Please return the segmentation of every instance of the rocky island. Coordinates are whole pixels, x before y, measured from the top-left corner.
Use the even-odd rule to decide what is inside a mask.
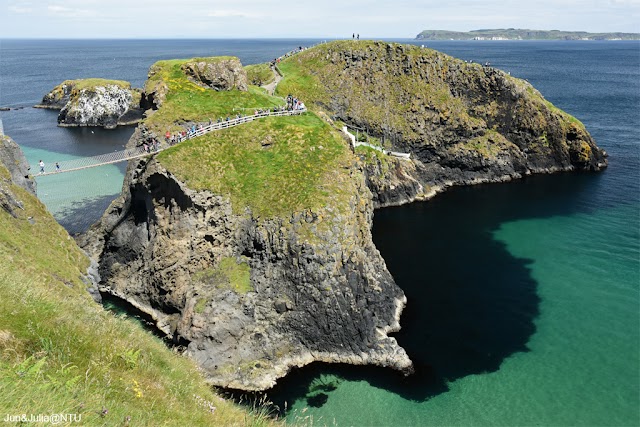
[[[522,29],[508,28],[510,29],[491,29],[475,30],[467,32],[463,32],[443,30],[425,30],[421,32],[416,36],[416,40],[640,40],[640,33],[624,33],[620,32],[606,33],[591,33],[583,31],[538,30]]]
[[[142,91],[132,88],[130,83],[124,81],[99,79],[66,80],[44,96],[41,103],[35,107],[60,110],[58,118],[58,125],[67,127],[84,126],[96,126],[111,129],[119,125],[130,125],[138,123],[142,117],[143,110],[140,105]]]
[[[316,361],[387,366],[408,374],[413,369],[409,357],[390,334],[398,330],[406,298],[393,279],[370,236],[374,208],[426,199],[451,186],[504,181],[537,173],[606,168],[606,154],[597,147],[581,122],[547,102],[530,84],[496,69],[466,63],[430,49],[369,41],[330,42],[290,56],[277,64],[282,77],[274,96],[247,82],[246,71],[235,58],[199,58],[156,62],[151,68],[142,99],[149,110],[129,142],[132,146],[236,113],[284,106],[283,97],[292,94],[304,100],[310,110],[303,115],[265,118],[182,142],[156,155],[129,162],[121,196],[113,202],[100,221],[80,239],[82,247],[98,265],[101,289],[148,313],[166,335],[186,348],[186,353],[197,361],[211,384],[243,390],[265,390],[291,369]],[[370,145],[354,149],[340,129],[345,126],[360,129]],[[388,149],[410,153],[411,159],[388,156]]]

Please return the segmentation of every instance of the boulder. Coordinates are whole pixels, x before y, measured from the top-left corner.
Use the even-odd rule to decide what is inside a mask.
[[[248,81],[246,72],[238,58],[232,57],[217,57],[213,58],[202,58],[183,64],[182,69],[193,82],[202,86],[221,91],[236,89],[243,91],[248,91]]]

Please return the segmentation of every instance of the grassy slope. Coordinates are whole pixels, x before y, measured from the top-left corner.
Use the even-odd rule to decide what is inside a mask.
[[[249,65],[244,67],[246,72],[249,83],[255,85],[260,86],[268,84],[274,81],[275,77],[268,63],[263,63],[261,64]]]
[[[162,136],[167,130],[178,131],[183,129],[178,124],[191,121],[196,122],[202,122],[239,113],[252,113],[255,108],[266,108],[285,104],[282,99],[267,95],[265,91],[252,85],[247,92],[237,90],[219,91],[203,88],[188,80],[181,67],[185,63],[198,59],[215,60],[215,58],[198,58],[187,60],[170,60],[157,62],[152,68],[155,73],[147,81],[145,85],[145,91],[149,92],[159,84],[166,84],[169,89],[163,106],[145,121],[147,127]]]
[[[200,375],[192,362],[173,353],[160,341],[141,329],[135,322],[115,316],[91,300],[80,277],[89,263],[75,243],[47,212],[42,204],[22,189],[8,182],[6,169],[0,166],[0,189],[14,193],[25,204],[16,220],[0,208],[0,292],[0,414],[35,414],[68,413],[81,414],[82,422],[76,425],[126,425],[129,417],[132,425],[252,425],[268,423],[263,417],[258,419],[215,395]],[[33,217],[36,223],[30,224],[27,217]],[[212,414],[209,403],[216,408]]]
[[[278,65],[284,76],[277,89],[277,94],[294,93],[304,99],[308,108],[330,110],[337,100],[345,103],[344,108],[347,115],[368,123],[373,134],[382,134],[386,128],[402,133],[404,140],[420,144],[449,145],[449,138],[443,134],[426,139],[420,136],[416,127],[417,119],[424,119],[424,106],[441,122],[446,122],[448,129],[464,130],[481,145],[493,144],[492,149],[474,150],[474,143],[452,146],[451,150],[470,149],[484,156],[492,157],[500,151],[493,148],[505,149],[514,145],[503,137],[498,137],[487,122],[495,120],[498,114],[496,103],[488,104],[454,95],[447,78],[450,69],[460,69],[460,77],[472,85],[486,77],[480,64],[464,64],[459,60],[432,50],[408,45],[402,45],[404,54],[394,56],[393,61],[385,59],[384,69],[374,70],[366,68],[369,64],[353,64],[347,70],[340,60],[334,62],[335,53],[358,51],[361,56],[372,50],[378,58],[389,58],[385,45],[369,41],[338,41],[321,45],[286,59]],[[528,82],[504,74],[503,78],[526,94],[519,103],[519,107],[525,109],[531,122],[527,124],[533,132],[542,135],[549,125],[543,111],[547,110],[558,116],[558,123],[565,135],[573,130],[586,134],[584,126],[580,121],[546,101]],[[405,55],[413,65],[409,71],[400,72],[406,65],[399,60]],[[418,68],[428,69],[431,77],[427,80],[416,74]],[[418,66],[419,61],[428,64]],[[548,149],[540,144],[542,150]]]
[[[191,188],[197,190],[210,190],[230,197],[235,212],[239,213],[249,206],[256,217],[286,216],[292,213],[323,206],[332,201],[332,205],[340,207],[341,194],[347,195],[349,186],[344,185],[350,178],[344,168],[352,159],[344,141],[330,126],[312,113],[300,116],[268,118],[221,131],[213,132],[201,137],[181,143],[159,154],[158,158],[163,165]],[[202,122],[239,112],[252,113],[254,108],[284,105],[283,98],[270,96],[256,86],[250,86],[248,91],[217,91],[203,88],[189,81],[180,66],[189,60],[170,60],[157,62],[152,68],[152,76],[145,85],[147,91],[162,84],[168,87],[166,99],[159,110],[145,120],[145,125],[159,134],[164,134],[166,129],[181,130],[180,123],[189,121]]]
[[[461,99],[452,95],[447,84],[443,80],[433,79],[428,82],[410,75],[382,70],[373,72],[372,81],[362,79],[355,77],[358,73],[346,73],[339,61],[335,63],[326,58],[329,53],[339,51],[349,52],[355,47],[362,52],[368,49],[378,50],[381,57],[386,55],[375,42],[361,41],[354,44],[350,41],[340,41],[321,45],[291,57],[282,62],[279,67],[285,76],[277,88],[277,94],[296,93],[306,101],[308,105],[329,105],[336,94],[349,100],[347,112],[355,117],[361,117],[372,123],[384,124],[388,128],[400,131],[407,137],[414,136],[409,118],[414,109],[414,103],[432,105],[438,110],[455,117],[466,125],[473,126],[477,120],[470,117]],[[409,50],[415,49],[414,54],[435,56],[440,54],[431,50],[422,50],[418,47],[404,46]]]
[[[269,118],[206,135],[180,144],[162,152],[158,157],[161,163],[191,188],[198,190],[207,189],[230,197],[235,211],[239,214],[248,205],[255,216],[264,217],[281,216],[307,209],[317,208],[331,202],[337,205],[345,191],[345,183],[349,177],[342,167],[348,165],[351,157],[344,141],[324,122],[312,113],[300,116]]]

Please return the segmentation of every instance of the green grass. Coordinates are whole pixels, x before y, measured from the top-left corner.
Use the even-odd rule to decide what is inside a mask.
[[[203,379],[193,362],[172,352],[162,342],[145,331],[134,321],[113,315],[91,300],[80,277],[88,265],[88,260],[74,242],[39,201],[22,189],[0,178],[0,189],[18,197],[24,204],[24,210],[17,209],[18,218],[13,218],[0,208],[0,301],[0,414],[32,414],[71,413],[82,417],[78,425],[198,426],[203,425],[269,425],[273,422],[256,409],[255,415],[216,395]],[[6,170],[0,166],[0,176],[6,177]]]
[[[242,213],[247,206],[256,217],[287,216],[294,212],[320,207],[330,203],[339,207],[341,198],[347,190],[348,172],[344,169],[352,158],[345,142],[329,125],[313,114],[308,113],[300,116],[278,117],[264,119],[221,131],[213,132],[201,137],[181,143],[159,154],[157,159],[179,179],[195,190],[209,190],[229,197],[235,213]]]
[[[285,59],[278,65],[284,76],[277,88],[277,94],[282,96],[291,93],[302,98],[310,109],[349,118],[352,123],[364,128],[369,135],[385,135],[390,129],[406,143],[446,147],[452,142],[451,133],[455,133],[456,149],[475,150],[483,157],[494,157],[500,149],[514,148],[500,138],[484,138],[495,130],[495,123],[503,122],[505,118],[516,114],[523,128],[529,129],[536,138],[545,133],[551,134],[551,128],[559,124],[564,134],[547,144],[564,146],[569,134],[587,135],[584,126],[575,118],[549,103],[527,82],[502,73],[497,80],[503,80],[505,89],[515,91],[520,97],[512,107],[496,101],[495,89],[487,88],[487,70],[478,64],[466,64],[459,60],[429,49],[400,44],[350,40],[326,43]],[[460,135],[467,139],[466,143],[460,141]]]
[[[246,72],[249,83],[253,85],[260,86],[266,85],[274,81],[275,77],[273,72],[270,67],[266,62],[261,64],[249,65],[244,67]]]
[[[470,139],[462,143],[456,144],[449,149],[453,152],[462,151],[474,152],[487,159],[495,159],[503,150],[516,147],[502,135],[494,130],[487,130],[484,134]]]
[[[129,82],[118,80],[113,80],[98,78],[88,78],[86,79],[73,80],[72,82],[75,86],[76,90],[88,89],[100,86],[115,85],[125,89],[131,88],[131,84]]]
[[[247,262],[243,260],[239,261],[232,257],[223,257],[215,268],[206,270],[196,274],[193,277],[196,282],[219,289],[230,289],[240,294],[244,294],[253,290],[250,280],[250,268]],[[197,301],[195,308],[196,312],[202,313],[207,303],[207,299],[203,298]]]
[[[146,126],[160,135],[164,135],[167,130],[176,131],[183,129],[178,124],[191,121],[202,122],[240,113],[248,114],[253,112],[254,108],[279,106],[285,104],[282,99],[270,96],[258,87],[250,86],[247,92],[235,89],[227,91],[220,91],[204,88],[188,80],[181,68],[184,63],[200,60],[212,60],[216,58],[196,58],[188,60],[175,60],[159,61],[151,67],[152,76],[148,79],[145,85],[145,91],[149,92],[160,85],[166,85],[168,89],[166,99],[159,110],[145,120]]]
[[[448,65],[446,61],[442,63],[440,72],[428,81],[411,73],[399,73],[395,71],[404,64],[381,59],[382,69],[367,69],[367,65],[346,67],[342,60],[328,60],[338,57],[337,52],[350,52],[356,50],[363,53],[374,52],[381,58],[387,57],[384,45],[369,41],[339,41],[321,45],[286,59],[278,66],[285,76],[277,88],[277,94],[281,96],[291,93],[305,100],[306,105],[313,109],[332,110],[337,102],[343,104],[344,114],[369,124],[370,133],[380,135],[383,128],[392,129],[402,132],[405,138],[419,138],[413,127],[412,115],[419,112],[426,104],[441,113],[444,118],[457,120],[462,126],[472,127],[475,123],[474,119],[470,117],[463,101],[452,94],[448,85],[442,77]],[[416,47],[403,46],[408,55],[423,56],[433,59],[437,54],[433,51]],[[367,79],[361,77],[366,73]]]

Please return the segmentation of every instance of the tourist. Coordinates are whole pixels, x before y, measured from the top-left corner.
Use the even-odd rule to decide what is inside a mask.
[[[40,172],[41,174],[45,172],[45,165],[43,161],[41,159],[39,162]]]
[[[59,164],[57,161],[55,164],[56,172],[60,172],[61,169]]]

